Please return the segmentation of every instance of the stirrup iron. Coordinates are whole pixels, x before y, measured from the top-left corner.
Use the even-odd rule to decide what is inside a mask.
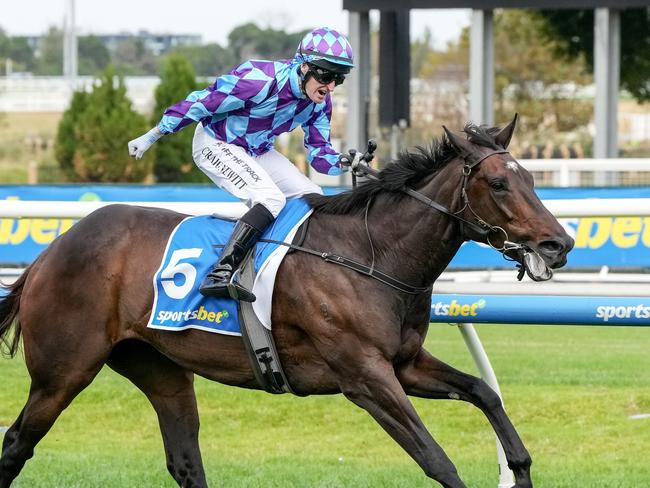
[[[231,298],[239,301],[252,302],[256,301],[256,296],[254,294],[239,283],[239,279],[240,269],[236,269],[233,273],[227,287],[228,292]]]

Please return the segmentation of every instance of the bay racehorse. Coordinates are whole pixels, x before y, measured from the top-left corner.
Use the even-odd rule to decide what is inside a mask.
[[[449,459],[424,426],[407,396],[468,401],[482,410],[500,439],[519,488],[531,487],[531,458],[505,412],[498,396],[480,379],[458,371],[430,355],[422,346],[428,329],[433,284],[466,239],[481,240],[522,262],[524,256],[541,256],[543,268],[561,268],[574,242],[536,196],[531,175],[506,152],[517,118],[502,130],[467,124],[462,135],[448,131],[430,147],[406,153],[354,189],[334,196],[309,196],[314,211],[302,246],[336,253],[367,264],[411,288],[403,292],[385,283],[302,251],[288,254],[278,272],[272,304],[273,336],[291,388],[299,395],[340,393],[367,412],[416,461],[425,474],[447,488],[465,487]],[[169,234],[184,216],[167,210],[113,204],[93,212],[52,243],[17,280],[0,303],[0,334],[9,354],[14,355],[22,338],[26,363],[32,382],[26,404],[4,437],[0,462],[0,488],[8,488],[59,415],[106,364],[135,384],[147,396],[158,415],[169,471],[181,487],[207,487],[198,441],[199,422],[192,375],[196,374],[232,386],[259,388],[241,338],[195,330],[171,333],[146,327],[153,301],[152,277],[160,264]]]

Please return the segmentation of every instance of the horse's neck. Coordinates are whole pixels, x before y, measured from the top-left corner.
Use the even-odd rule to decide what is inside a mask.
[[[405,197],[396,208],[386,199],[379,198],[373,206],[368,219],[370,231],[378,260],[378,267],[391,271],[407,282],[420,286],[426,286],[434,282],[458,251],[462,242],[458,224],[453,218],[429,207],[412,197]],[[452,172],[443,170],[418,191],[452,211],[458,207],[460,196],[460,178]]]

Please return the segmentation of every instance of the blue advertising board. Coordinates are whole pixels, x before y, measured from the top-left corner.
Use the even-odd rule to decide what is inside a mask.
[[[617,325],[650,326],[650,297],[569,296],[478,295],[434,294],[432,298],[430,317],[431,322],[464,323],[550,324],[555,325]]]
[[[575,248],[569,255],[568,266],[575,268],[593,268],[607,265],[611,267],[628,268],[650,267],[650,217],[610,217],[561,219],[563,225],[576,242]],[[218,202],[237,201],[231,195],[211,185],[58,185],[44,186],[0,185],[0,201],[8,199],[68,201],[210,201]],[[58,236],[75,224],[73,219],[5,219],[0,219],[0,264],[13,265],[24,265],[29,263]],[[538,193],[542,199],[622,198],[650,198],[650,187],[636,188],[573,188],[539,189]],[[465,243],[449,267],[458,269],[481,268],[513,268],[513,263],[504,260],[500,254],[487,247],[472,242]],[[335,193],[341,189],[328,188],[325,193]]]

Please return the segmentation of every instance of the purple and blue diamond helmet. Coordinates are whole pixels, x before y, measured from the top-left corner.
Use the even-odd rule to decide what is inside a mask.
[[[321,27],[314,30],[304,36],[298,47],[297,54],[302,56],[305,61],[321,68],[338,73],[347,74],[354,67],[353,60],[353,53],[351,45],[345,36],[334,30],[327,27]]]

